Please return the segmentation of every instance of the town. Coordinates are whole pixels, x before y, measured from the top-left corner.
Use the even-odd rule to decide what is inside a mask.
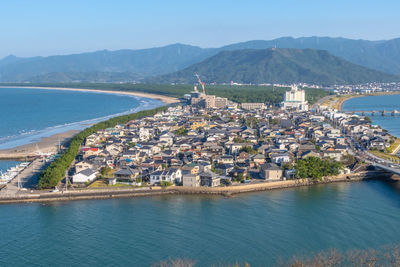
[[[93,187],[130,185],[137,186],[153,186],[160,185],[164,187],[174,185],[189,187],[208,187],[229,186],[242,183],[252,183],[269,182],[300,178],[319,178],[309,176],[294,167],[300,162],[312,158],[331,163],[331,172],[324,173],[330,175],[347,174],[353,172],[358,166],[357,158],[365,158],[365,150],[384,150],[394,143],[395,138],[380,128],[372,126],[368,118],[352,114],[347,114],[316,103],[311,109],[305,99],[305,92],[295,86],[287,92],[280,108],[268,108],[262,103],[233,103],[227,99],[205,94],[204,83],[199,83],[202,87],[202,93],[195,86],[193,91],[185,96],[185,103],[171,107],[150,117],[134,120],[128,123],[99,131],[87,137],[72,168],[68,172],[73,187]]]

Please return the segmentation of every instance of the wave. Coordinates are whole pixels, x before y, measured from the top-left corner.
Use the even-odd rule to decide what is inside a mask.
[[[105,116],[86,120],[48,127],[43,129],[36,130],[28,129],[21,130],[15,135],[0,137],[0,149],[8,149],[32,143],[39,142],[43,138],[58,134],[72,130],[82,130],[94,124],[114,117],[128,114],[136,112],[147,109],[158,107],[164,105],[163,103],[157,100],[149,99],[141,99],[138,106],[130,109],[126,111]],[[139,99],[141,97],[131,96],[135,98]]]

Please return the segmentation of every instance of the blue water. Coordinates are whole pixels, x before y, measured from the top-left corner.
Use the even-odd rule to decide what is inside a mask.
[[[5,172],[6,170],[19,164],[21,162],[10,160],[6,160],[4,161],[0,160],[0,172]]]
[[[387,110],[396,110],[400,111],[400,95],[384,95],[380,96],[369,96],[357,98],[350,99],[343,104],[343,110],[347,111],[358,110],[380,110],[378,111]],[[379,125],[384,129],[388,130],[391,134],[395,136],[400,137],[400,116],[398,115],[393,117],[389,115],[383,116],[379,114],[375,114],[375,116],[371,116],[367,114],[372,120],[373,124]]]
[[[0,266],[147,266],[169,258],[185,257],[196,260],[200,266],[206,266],[248,261],[251,266],[271,266],[281,259],[288,258],[295,254],[306,254],[331,248],[342,250],[361,248],[376,248],[390,244],[398,244],[400,239],[400,185],[375,181],[367,182],[334,184],[247,194],[236,196],[232,198],[197,196],[165,196],[124,199],[63,202],[47,204],[17,204],[0,206],[0,223],[1,227],[0,244]]]
[[[149,99],[123,95],[101,93],[47,90],[22,88],[0,88],[0,149],[10,148],[37,141],[44,137],[74,129],[82,129],[93,123],[103,120],[112,115],[152,108],[162,105],[161,101]]]

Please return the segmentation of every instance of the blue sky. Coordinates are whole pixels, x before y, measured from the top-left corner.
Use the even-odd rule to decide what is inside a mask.
[[[400,38],[400,0],[394,0],[266,0],[197,0],[145,0],[141,1],[109,0],[0,0],[0,58],[10,54],[21,56],[47,55],[76,53],[106,49],[113,50],[125,48],[135,49],[161,46],[177,42],[207,47],[215,47],[236,42],[258,39],[266,40],[286,36],[327,36],[374,40]]]

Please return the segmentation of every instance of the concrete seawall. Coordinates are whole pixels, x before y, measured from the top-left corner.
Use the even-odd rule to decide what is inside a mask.
[[[182,194],[183,195],[212,195],[229,196],[237,194],[244,193],[263,191],[282,189],[332,183],[343,182],[353,182],[372,179],[390,179],[390,175],[382,172],[362,172],[354,174],[337,176],[338,177],[326,177],[321,181],[315,181],[310,179],[294,180],[271,182],[263,182],[252,184],[237,185],[226,187],[217,187],[213,188],[203,187],[191,187],[175,186],[164,189],[160,187],[153,187],[153,189],[116,188],[76,190],[65,192],[26,193],[17,195],[14,197],[4,197],[0,198],[0,204],[19,203],[42,202],[81,200],[119,198],[138,197],[164,195]]]

